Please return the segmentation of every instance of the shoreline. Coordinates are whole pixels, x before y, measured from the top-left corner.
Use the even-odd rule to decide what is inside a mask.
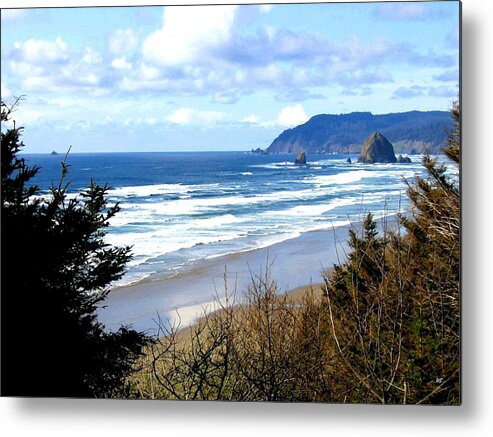
[[[300,286],[285,292],[284,294],[277,294],[280,299],[286,298],[287,303],[296,305],[301,304],[309,292],[312,291],[314,299],[317,302],[321,301],[323,297],[323,283],[313,283]],[[202,313],[193,320],[191,324],[175,327],[174,335],[176,335],[177,343],[179,343],[183,346],[188,347],[191,345],[191,336],[193,335],[194,329],[198,327],[200,323],[206,319],[206,313]],[[207,315],[214,313],[223,311],[223,308],[214,308],[207,312]],[[162,339],[164,339],[170,335],[170,332],[163,332],[158,336]],[[233,307],[233,312],[238,314],[241,309],[240,305],[235,307]],[[328,270],[329,274],[333,269]]]
[[[251,277],[264,273],[268,264],[270,276],[277,284],[280,293],[290,293],[298,289],[322,282],[322,273],[344,259],[347,246],[349,225],[327,230],[314,230],[305,232],[296,237],[279,242],[267,247],[254,249],[202,260],[196,264],[172,277],[164,278],[146,278],[135,283],[116,287],[112,289],[98,310],[98,320],[110,331],[116,331],[123,325],[155,336],[159,332],[158,321],[173,325],[180,324],[180,329],[185,328],[198,320],[203,314],[204,310],[211,311],[214,300],[225,295],[225,279],[229,294],[235,289],[237,298],[241,299],[243,292],[251,281]]]
[[[180,275],[186,275],[198,273],[211,264],[225,260],[227,262],[244,256],[248,257],[259,251],[267,251],[276,246],[301,237],[306,234],[317,233],[327,233],[344,228],[348,231],[351,225],[345,224],[331,229],[313,229],[305,231],[301,231],[298,235],[289,237],[269,245],[244,249],[233,252],[229,252],[196,260],[182,270],[175,270],[172,275],[162,275],[162,273],[156,272],[148,276],[137,279],[131,282],[115,286],[111,288],[111,293],[117,293],[121,290],[127,290],[135,287],[136,289],[148,283],[157,283],[171,280]],[[355,222],[353,225],[359,224],[361,222]],[[337,242],[342,244],[342,241]]]

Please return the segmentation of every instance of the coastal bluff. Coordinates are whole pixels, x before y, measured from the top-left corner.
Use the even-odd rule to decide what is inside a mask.
[[[370,135],[365,141],[361,150],[358,160],[359,163],[366,163],[370,164],[377,163],[396,163],[397,161],[392,144],[378,131]]]
[[[453,128],[448,111],[412,111],[403,113],[375,114],[368,112],[355,112],[347,114],[316,114],[304,123],[294,127],[286,129],[275,138],[267,149],[268,154],[288,153],[292,154],[304,151],[308,154],[353,153],[358,153],[365,139],[374,132],[378,131],[392,143],[396,153],[409,154],[418,154],[426,152],[437,153],[446,145],[447,137],[446,132]]]

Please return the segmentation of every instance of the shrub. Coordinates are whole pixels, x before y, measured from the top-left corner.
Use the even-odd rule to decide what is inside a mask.
[[[414,181],[406,183],[411,206],[409,214],[400,216],[400,228],[394,232],[384,227],[383,235],[378,237],[373,217],[369,215],[364,223],[362,235],[358,236],[353,229],[350,233],[350,246],[352,250],[345,264],[335,267],[335,275],[325,278],[324,290],[331,320],[332,333],[342,363],[354,378],[346,380],[356,402],[458,404],[460,400],[460,194],[457,178],[447,176],[447,167],[426,155],[423,164],[428,174],[427,178],[416,177]],[[453,164],[459,164],[460,148],[460,107],[455,103],[452,113],[456,127],[449,135],[449,143],[444,152]]]

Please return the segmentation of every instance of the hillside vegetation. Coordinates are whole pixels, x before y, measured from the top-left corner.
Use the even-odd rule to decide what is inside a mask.
[[[411,111],[411,112],[374,115],[369,112],[356,112],[338,115],[322,114],[314,116],[305,123],[291,129],[287,129],[278,136],[266,150],[270,153],[297,153],[303,150],[309,153],[345,153],[349,152],[358,153],[364,141],[371,133],[378,131],[382,134],[393,144],[396,153],[422,153],[427,151],[431,153],[437,153],[445,146],[447,139],[447,131],[453,128],[448,111],[431,111],[427,112]]]

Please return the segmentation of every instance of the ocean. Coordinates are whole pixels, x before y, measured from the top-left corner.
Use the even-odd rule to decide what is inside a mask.
[[[356,163],[357,155],[309,155],[307,165],[301,166],[294,165],[294,155],[264,155],[241,152],[157,152],[153,153],[126,153],[72,154],[68,156],[70,188],[69,193],[76,194],[89,185],[91,180],[112,186],[108,193],[110,202],[119,203],[121,210],[112,220],[107,235],[108,242],[115,245],[132,245],[134,255],[123,278],[113,285],[120,286],[147,279],[161,279],[173,277],[201,260],[263,247],[294,238],[307,231],[337,228],[360,221],[367,212],[371,212],[378,218],[405,210],[407,206],[404,178],[412,178],[417,174],[422,174],[421,157],[411,155],[412,164],[394,164],[366,165]],[[59,181],[62,155],[30,154],[24,156],[30,165],[38,165],[41,169],[34,181],[41,189],[41,195],[47,195],[50,185]],[[345,162],[349,156],[353,163]]]

